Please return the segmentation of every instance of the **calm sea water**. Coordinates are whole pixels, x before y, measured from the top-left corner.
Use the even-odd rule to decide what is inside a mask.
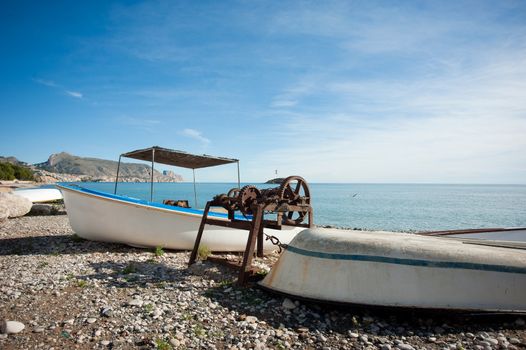
[[[310,187],[314,212],[314,222],[318,225],[331,225],[341,227],[405,231],[412,230],[436,230],[490,227],[526,227],[526,185],[464,185],[402,184],[324,184],[310,183]],[[160,202],[164,199],[187,199],[194,205],[193,183],[154,183],[154,201]],[[230,183],[197,183],[198,207],[204,207],[207,200],[220,193],[225,193],[238,184]],[[150,200],[150,183],[119,183],[117,194]],[[81,183],[82,187],[113,193],[115,183]],[[260,188],[273,187],[277,185],[255,185]]]

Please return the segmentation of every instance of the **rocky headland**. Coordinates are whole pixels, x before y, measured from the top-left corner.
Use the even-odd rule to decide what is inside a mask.
[[[36,181],[40,183],[71,182],[84,182],[88,181],[101,182],[115,181],[118,162],[114,161],[95,158],[83,157],[76,156],[65,152],[50,155],[47,161],[35,164],[30,164],[20,161],[14,157],[0,157],[0,162],[5,162],[25,166],[32,170]],[[122,162],[119,171],[119,181],[126,182],[147,182],[151,180],[151,166],[144,164]],[[153,178],[155,182],[180,182],[184,180],[180,175],[176,174],[171,171],[167,171],[163,174],[155,169]]]

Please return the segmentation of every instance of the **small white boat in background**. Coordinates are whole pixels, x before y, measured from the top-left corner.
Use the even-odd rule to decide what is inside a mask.
[[[14,194],[23,197],[29,200],[34,203],[41,203],[54,201],[64,199],[59,189],[53,188],[31,188],[29,189],[18,189],[12,192]]]
[[[526,228],[485,228],[483,229],[475,229],[455,230],[443,231],[423,232],[422,235],[456,238],[465,239],[490,241],[509,242],[521,242],[526,243]]]
[[[389,232],[373,232],[326,229],[308,229],[301,232],[291,241],[269,273],[259,284],[265,289],[301,298],[330,302],[396,307],[474,311],[526,312],[526,245],[517,244],[512,248],[496,247],[470,243],[455,239]]]

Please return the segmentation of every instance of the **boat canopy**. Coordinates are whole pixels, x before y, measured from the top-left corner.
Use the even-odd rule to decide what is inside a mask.
[[[154,161],[158,163],[192,169],[209,167],[226,164],[239,162],[239,160],[235,159],[205,155],[196,155],[181,151],[164,148],[157,146],[133,151],[122,154],[121,156],[124,157],[147,161]]]
[[[186,168],[193,170],[194,196],[195,202],[195,207],[197,207],[197,199],[195,179],[195,169],[215,166],[233,163],[237,163],[238,188],[240,185],[240,181],[239,160],[230,158],[210,156],[211,155],[196,155],[181,151],[169,149],[157,146],[147,148],[128,152],[120,155],[119,158],[114,192],[116,195],[120,166],[122,157],[123,157],[146,161],[151,161],[152,165],[151,180],[151,191],[150,200],[153,201],[153,186],[154,164],[155,162],[168,165]]]

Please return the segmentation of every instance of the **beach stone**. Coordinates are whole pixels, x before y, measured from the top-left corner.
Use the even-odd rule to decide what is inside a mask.
[[[97,319],[92,317],[91,317],[86,320],[87,322],[87,323],[91,324],[96,322]]]
[[[245,321],[249,323],[256,323],[257,321],[257,317],[253,316],[246,316]]]
[[[490,344],[495,346],[499,344],[498,340],[494,338],[487,338],[486,341],[490,343]]]
[[[53,210],[53,206],[48,204],[36,203],[37,204],[33,204],[28,214],[28,215],[41,216],[51,215]]]
[[[291,310],[296,308],[296,304],[291,300],[287,298],[286,297],[283,301],[282,306],[284,309]]]
[[[140,299],[136,298],[132,298],[128,300],[127,305],[130,306],[136,306],[140,307],[142,306],[144,302]]]
[[[111,308],[105,307],[107,308],[103,308],[101,312],[101,315],[107,317],[111,317],[113,314],[113,310]]]
[[[0,222],[5,220],[8,219],[9,215],[9,213],[8,209],[6,205],[2,203],[0,203]]]
[[[34,333],[42,333],[45,329],[44,327],[40,326],[36,327],[33,330]]]
[[[414,350],[414,347],[408,344],[407,344],[402,343],[397,345],[397,348],[401,350]]]
[[[511,338],[509,339],[509,343],[514,344],[512,345],[517,345],[521,343],[521,340],[517,338],[513,337],[515,338]]]
[[[99,343],[104,346],[108,346],[110,343],[110,341],[106,340],[104,340]]]
[[[3,334],[15,334],[21,332],[25,327],[26,326],[22,323],[17,321],[11,321],[4,320],[0,321],[0,333]]]
[[[23,216],[30,212],[33,203],[26,198],[10,193],[6,193],[0,192],[0,211],[4,212],[1,216],[5,216],[5,212],[7,212],[9,218],[13,218]]]

